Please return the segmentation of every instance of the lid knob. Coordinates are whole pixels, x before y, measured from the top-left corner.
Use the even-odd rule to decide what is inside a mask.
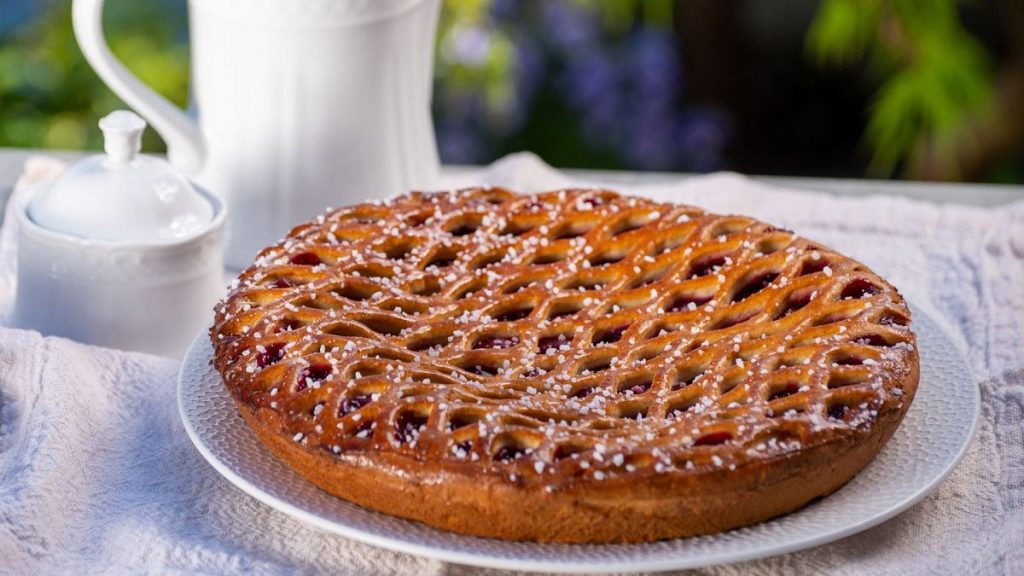
[[[106,154],[89,156],[74,164],[48,186],[38,192],[29,202],[28,215],[33,222],[46,229],[86,239],[136,243],[145,242],[165,243],[178,241],[197,235],[214,220],[214,206],[187,179],[160,157],[140,154],[141,136],[147,125],[142,118],[130,111],[114,111],[98,123],[104,135]]]
[[[126,110],[117,110],[102,118],[99,122],[99,126],[104,136],[104,148],[109,160],[118,164],[131,162],[141,150],[141,139],[147,123],[134,112]]]

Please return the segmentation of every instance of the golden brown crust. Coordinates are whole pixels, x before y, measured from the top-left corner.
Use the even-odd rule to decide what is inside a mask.
[[[571,190],[526,197],[499,190],[476,189],[447,194],[403,196],[385,205],[366,204],[336,211],[295,229],[280,245],[265,250],[220,307],[212,333],[216,364],[247,423],[276,455],[322,489],[360,505],[453,531],[496,538],[567,542],[636,542],[717,532],[784,514],[837,489],[861,469],[890,437],[912,401],[919,375],[909,310],[894,288],[854,260],[754,220],[590,190]]]

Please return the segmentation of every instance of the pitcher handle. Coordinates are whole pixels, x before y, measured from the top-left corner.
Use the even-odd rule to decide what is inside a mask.
[[[118,61],[110,49],[103,35],[102,18],[104,0],[73,0],[72,13],[73,26],[78,44],[89,64],[109,88],[150,123],[167,144],[169,160],[183,171],[194,174],[201,168],[205,154],[203,138],[198,126],[186,113],[144,84]]]

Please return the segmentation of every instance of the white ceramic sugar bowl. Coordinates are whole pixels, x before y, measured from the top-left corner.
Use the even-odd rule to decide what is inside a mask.
[[[117,111],[102,119],[106,154],[87,157],[56,178],[25,189],[13,199],[18,228],[18,281],[13,319],[15,325],[92,344],[180,358],[194,334],[210,322],[213,305],[225,290],[222,253],[225,207],[214,195],[194,186],[161,159],[138,155],[145,122],[132,112]]]

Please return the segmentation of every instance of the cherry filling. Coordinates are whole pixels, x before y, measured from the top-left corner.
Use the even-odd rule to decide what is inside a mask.
[[[597,267],[613,264],[622,261],[625,255],[604,254],[591,259],[590,262],[592,266]]]
[[[439,254],[433,258],[428,262],[427,267],[432,267],[443,268],[447,267],[451,265],[455,262],[456,258],[454,254],[447,255],[443,254]]]
[[[832,362],[836,365],[844,366],[849,365],[861,365],[864,363],[864,359],[858,356],[854,355],[850,355],[848,356],[844,356],[836,359]]]
[[[295,285],[290,279],[284,278],[279,278],[273,283],[273,287],[281,289],[288,288],[295,286]]]
[[[783,318],[807,306],[811,301],[811,292],[806,292],[799,294],[791,294],[787,298],[783,307],[776,317],[776,319]]]
[[[341,403],[339,409],[339,416],[345,416],[360,409],[371,402],[372,398],[369,394],[361,394],[344,398]]]
[[[264,346],[265,351],[259,354],[256,358],[256,360],[258,367],[263,368],[276,363],[282,359],[284,355],[284,343],[279,342],[266,345]]]
[[[372,419],[368,419],[362,421],[359,425],[354,431],[354,433],[357,437],[362,438],[368,437],[375,426],[375,421]]]
[[[517,336],[487,336],[475,341],[473,345],[473,349],[503,349],[510,348],[518,344],[520,340]]]
[[[448,431],[453,431],[475,423],[479,421],[479,418],[470,414],[455,414],[449,419],[447,427]]]
[[[573,392],[570,396],[572,398],[583,398],[591,394],[595,390],[591,387],[582,387]]]
[[[867,334],[859,337],[854,340],[855,343],[879,347],[888,347],[889,343],[881,336],[877,334]]]
[[[564,334],[553,335],[540,338],[538,342],[538,350],[540,354],[546,354],[550,351],[553,352],[557,352],[563,344],[565,344],[569,341]]]
[[[576,447],[569,445],[560,445],[556,447],[553,456],[553,460],[559,461],[570,458],[575,454],[582,452],[584,449],[580,447]]]
[[[787,397],[798,392],[799,390],[799,386],[796,382],[791,382],[782,387],[772,392],[767,399],[769,402]]]
[[[510,462],[525,454],[525,449],[521,446],[509,444],[501,447],[494,455],[494,460],[501,462]]]
[[[724,265],[726,261],[726,255],[714,255],[716,256],[703,257],[694,262],[691,266],[688,278],[690,279],[702,277]]]
[[[680,373],[675,382],[670,389],[677,390],[690,385],[703,373],[703,370],[686,373]]]
[[[827,414],[829,418],[837,420],[841,420],[845,418],[849,410],[849,406],[845,404],[840,403],[836,403],[829,406],[828,409]]]
[[[841,299],[858,299],[877,294],[880,292],[880,288],[862,278],[858,278],[849,283],[843,290],[840,296]]]
[[[909,321],[906,317],[886,311],[879,319],[879,324],[886,326],[906,326]]]
[[[711,296],[698,296],[686,294],[681,294],[673,301],[665,311],[668,312],[678,312],[688,310],[691,303],[695,307],[703,305],[707,303],[711,300]]]
[[[694,446],[710,446],[723,444],[733,438],[732,434],[726,431],[716,431],[703,435],[694,442]]]
[[[427,421],[427,417],[413,412],[404,412],[399,417],[396,423],[395,436],[398,441],[402,443],[407,443],[415,440],[426,426]]]
[[[409,244],[399,244],[382,251],[390,260],[403,260],[412,252],[413,246]]]
[[[275,332],[278,333],[284,332],[291,331],[302,326],[302,324],[296,320],[292,319],[285,319],[278,323],[275,327]]]
[[[580,204],[588,206],[592,208],[602,205],[605,202],[599,197],[589,197],[579,201]]]
[[[629,327],[629,325],[622,325],[599,334],[593,341],[594,345],[610,344],[618,342],[622,337],[624,333]]]
[[[296,391],[300,391],[317,382],[324,380],[332,373],[333,369],[331,365],[323,363],[317,363],[305,367],[300,374],[297,382]]]
[[[457,227],[449,231],[449,234],[456,237],[468,235],[474,233],[478,228],[475,226],[468,224],[462,224]]]
[[[524,378],[534,378],[542,375],[541,369],[535,367],[531,367],[521,375]]]
[[[800,273],[801,276],[823,271],[825,267],[829,265],[828,261],[824,258],[820,258],[816,260],[810,259],[804,261]]]
[[[525,318],[532,312],[532,308],[514,308],[501,313],[494,317],[496,321],[509,321],[507,322],[516,321]]]
[[[491,366],[485,365],[475,364],[465,368],[469,372],[475,374],[479,376],[494,376],[497,372],[495,368]]]
[[[732,299],[733,303],[742,301],[768,287],[780,274],[772,272],[767,272],[754,277],[748,280],[744,286],[738,291],[734,295]]]
[[[315,266],[321,264],[321,259],[315,254],[311,252],[304,252],[294,255],[290,259],[290,263],[294,265],[307,266]]]
[[[552,312],[548,316],[548,320],[553,320],[565,317],[573,316],[577,314],[581,309],[570,306],[564,308],[552,310]]]
[[[633,394],[641,394],[649,390],[652,384],[650,380],[647,380],[639,382],[623,387],[620,391],[621,393],[625,393],[629,392]]]

